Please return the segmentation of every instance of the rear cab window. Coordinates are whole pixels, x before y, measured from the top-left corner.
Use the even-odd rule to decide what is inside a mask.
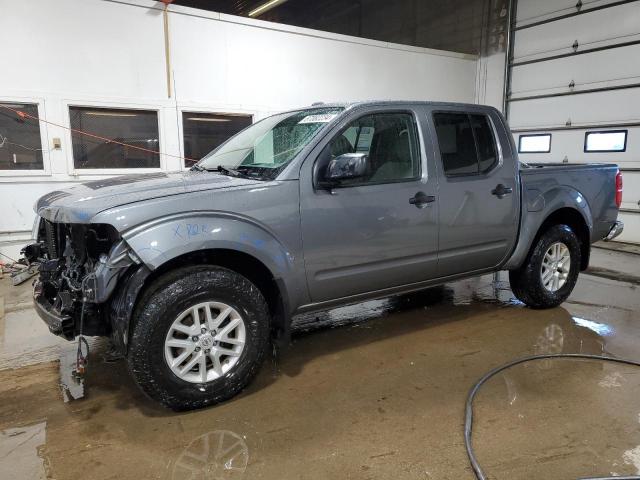
[[[459,112],[434,112],[433,117],[444,174],[448,177],[454,177],[484,174],[494,168],[499,161],[494,133],[488,115]]]

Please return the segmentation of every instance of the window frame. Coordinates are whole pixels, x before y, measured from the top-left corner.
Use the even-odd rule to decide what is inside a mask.
[[[218,115],[241,115],[251,117],[251,124],[250,126],[270,114],[267,114],[260,116],[256,110],[231,109],[223,107],[199,107],[187,105],[179,105],[178,110],[179,119],[178,126],[178,134],[180,145],[180,154],[182,157],[180,160],[180,171],[188,171],[191,167],[185,166],[184,155],[185,157],[184,146],[184,126],[182,121],[184,113]]]
[[[40,140],[40,145],[42,149],[42,169],[24,169],[6,170],[0,169],[0,178],[5,177],[16,177],[51,176],[51,152],[53,149],[49,147],[49,140],[47,128],[48,124],[39,120]],[[41,97],[0,96],[0,103],[32,104],[36,106],[37,114],[40,119],[46,119],[45,99]]]
[[[496,128],[491,115],[485,112],[479,112],[455,110],[431,110],[431,121],[433,126],[434,138],[434,146],[438,146],[437,147],[443,174],[446,179],[451,179],[471,177],[487,176],[503,164],[503,156],[501,146],[499,142]],[[472,127],[472,133],[474,140],[474,144],[476,152],[476,158],[479,172],[466,174],[446,174],[445,169],[436,128],[435,115],[440,113],[449,114],[460,114],[468,116],[470,125],[471,125],[471,115],[480,115],[486,118],[493,134],[493,140],[497,158],[492,167],[484,171],[480,172],[480,158],[477,139]]]
[[[628,135],[628,129],[617,129],[615,130],[593,130],[585,131],[584,140],[583,153],[621,153],[626,152],[627,147]],[[605,133],[624,133],[624,144],[622,150],[587,150],[587,144],[588,136],[591,134],[602,134]]]
[[[167,170],[165,141],[166,137],[165,132],[162,113],[163,109],[156,104],[150,105],[84,101],[76,101],[68,100],[63,102],[64,106],[66,126],[70,127],[66,130],[65,138],[68,146],[67,151],[67,168],[70,176],[80,177],[85,176],[93,176],[118,175],[138,173],[140,174],[151,173],[155,173]],[[136,110],[156,113],[158,125],[158,132],[159,140],[158,144],[159,158],[160,163],[159,167],[141,168],[90,168],[84,169],[75,167],[70,115],[70,109],[74,107],[79,108],[87,108],[113,110]]]
[[[313,171],[315,172],[313,181],[315,190],[322,189],[319,184],[321,179],[319,178],[320,174],[319,170],[316,166],[324,150],[329,147],[334,139],[341,135],[355,122],[365,117],[376,115],[403,114],[408,115],[412,118],[414,127],[416,142],[416,150],[418,167],[418,171],[416,175],[410,178],[400,179],[389,181],[371,182],[356,184],[339,185],[332,186],[332,189],[345,188],[353,188],[395,184],[398,183],[405,183],[419,181],[423,178],[423,145],[420,126],[416,112],[412,110],[402,109],[383,110],[372,110],[364,112],[347,120],[345,124],[334,134],[330,136],[330,138],[323,147],[320,153],[315,159]]]
[[[537,133],[535,134],[519,134],[518,139],[518,154],[530,154],[549,153],[551,152],[552,138],[552,133]],[[547,150],[531,151],[521,151],[522,137],[540,137],[542,136],[549,136],[549,146]]]

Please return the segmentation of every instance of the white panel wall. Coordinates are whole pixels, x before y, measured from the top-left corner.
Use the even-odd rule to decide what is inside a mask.
[[[545,23],[514,31],[514,65],[511,71],[511,100],[509,106],[509,121],[517,143],[519,134],[532,133],[552,133],[551,153],[521,154],[522,160],[532,162],[598,162],[618,164],[623,172],[624,189],[622,210],[620,216],[626,226],[620,240],[640,243],[640,86],[640,45],[617,47],[590,53],[580,53],[585,50],[640,40],[640,1],[607,7],[587,13],[588,9],[615,3],[611,1],[583,1],[582,13],[565,18],[561,17],[577,12],[574,0],[517,0],[517,27],[527,26],[540,21],[553,20]],[[628,130],[626,152],[589,153],[584,151],[585,131],[623,129]],[[593,93],[577,93],[593,89],[604,89]],[[531,60],[540,61],[523,65],[517,63]],[[572,46],[576,39],[578,43],[577,54]],[[546,58],[564,54],[569,56],[553,59]],[[615,90],[606,90],[612,88],[629,87]]]
[[[633,2],[591,13],[579,15],[534,27],[521,30],[515,32],[514,53],[515,62],[552,55],[572,52],[574,41],[578,41],[580,48],[592,48],[622,42],[627,42],[640,38],[640,17],[637,3]],[[537,3],[537,0],[518,0],[518,18],[521,18],[521,6],[528,3]]]
[[[512,102],[510,108],[510,124],[513,129],[522,128],[540,128],[560,126],[565,125],[569,119],[573,125],[588,124],[607,124],[640,120],[640,88],[625,90],[618,90],[569,96],[544,98],[540,99],[516,101]]]
[[[518,8],[517,26],[527,25],[563,15],[575,12],[577,0],[537,0],[535,1],[520,1]],[[583,0],[583,9],[592,8],[612,3],[619,0]]]
[[[471,56],[373,41],[179,7],[170,7],[170,35],[175,94],[168,99],[167,92],[162,12],[154,0],[124,0],[117,2],[105,0],[0,0],[0,44],[2,48],[2,74],[0,78],[0,100],[38,103],[40,117],[64,126],[69,126],[68,105],[144,108],[158,111],[161,152],[180,156],[182,148],[180,114],[181,109],[201,111],[249,113],[259,118],[276,111],[307,105],[317,101],[334,101],[378,98],[393,99],[443,100],[473,102],[475,97],[476,59]],[[37,197],[47,192],[95,177],[73,169],[70,133],[62,127],[42,125],[45,170],[37,172],[0,172],[0,204],[10,206],[0,220],[0,251],[16,255],[33,223],[32,206]],[[182,167],[179,159],[161,155],[162,170],[175,171]],[[62,139],[62,149],[49,151],[55,137]],[[126,172],[105,171],[96,173],[101,176]]]
[[[640,61],[632,61],[640,58],[640,44],[621,48],[613,55],[607,50],[548,61],[519,66],[513,69],[512,82],[512,98],[516,98],[541,93],[558,93],[566,91],[572,79],[575,84],[574,91],[628,84],[630,77],[640,78]],[[573,73],[572,77],[567,81],[568,73]],[[622,63],[621,58],[630,59]]]

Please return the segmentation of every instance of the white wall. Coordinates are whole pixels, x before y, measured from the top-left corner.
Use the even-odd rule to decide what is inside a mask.
[[[493,106],[502,112],[503,108],[504,82],[504,77],[506,56],[504,52],[496,52],[480,58],[477,62],[478,66],[477,76],[476,99],[475,103]]]
[[[393,99],[444,100],[474,102],[477,60],[473,56],[366,40],[175,6],[170,7],[170,44],[175,91],[172,98],[167,98],[163,21],[159,2],[148,0],[0,0],[0,39],[1,51],[0,100],[38,103],[40,117],[64,126],[69,126],[68,105],[81,105],[144,108],[159,111],[160,150],[177,156],[182,153],[179,110],[249,113],[259,118],[276,111],[307,105],[317,101],[334,101],[378,98]],[[29,234],[33,221],[32,207],[37,197],[49,191],[107,174],[124,173],[112,171],[74,172],[70,132],[57,126],[41,124],[45,169],[38,172],[0,172],[0,204],[8,206],[0,220],[0,251],[15,255]],[[182,167],[179,159],[161,155],[161,170],[174,171]],[[62,149],[48,151],[55,137],[62,138]]]

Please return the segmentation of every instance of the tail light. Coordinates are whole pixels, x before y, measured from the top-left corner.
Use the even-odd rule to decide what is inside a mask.
[[[623,186],[622,175],[620,171],[618,171],[616,175],[615,182],[615,201],[618,208],[620,208],[620,207],[622,203],[622,198]]]

